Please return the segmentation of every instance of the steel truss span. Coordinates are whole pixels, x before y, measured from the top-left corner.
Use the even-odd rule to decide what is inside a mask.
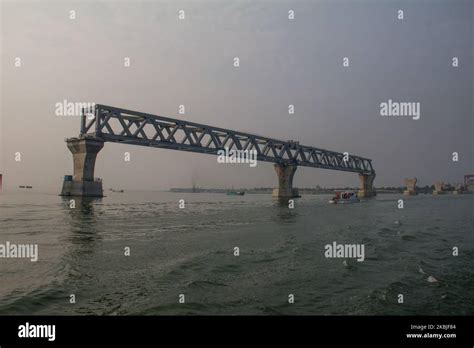
[[[314,147],[301,145],[296,141],[285,141],[237,131],[135,111],[97,104],[93,110],[83,110],[81,125],[81,136],[98,138],[105,141],[169,149],[217,155],[219,150],[231,150],[256,151],[258,161],[264,161],[287,165],[295,165],[369,174],[375,173],[370,159],[352,155],[347,155],[345,161],[344,154]]]

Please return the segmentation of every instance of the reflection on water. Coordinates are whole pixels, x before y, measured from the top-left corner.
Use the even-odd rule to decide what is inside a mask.
[[[474,195],[409,197],[409,209],[397,209],[397,195],[380,195],[366,203],[337,206],[328,204],[329,196],[307,195],[294,200],[294,208],[290,210],[288,201],[272,200],[269,195],[248,195],[236,197],[216,194],[184,194],[160,192],[125,192],[98,199],[74,197],[75,208],[70,208],[71,198],[37,194],[0,194],[0,211],[1,241],[39,243],[39,261],[35,264],[21,260],[1,260],[0,314],[329,314],[474,314],[474,300],[466,289],[474,288],[474,235],[471,228],[474,224]],[[326,259],[323,246],[332,243],[364,243],[365,261]],[[187,306],[177,304],[177,294],[187,292]],[[401,307],[397,301],[397,293],[404,293],[409,300]],[[288,293],[296,294],[297,301],[290,307],[287,302]],[[70,293],[76,294],[77,302],[73,307],[67,302]],[[460,256],[452,257],[452,246],[460,246]],[[179,209],[179,199],[186,200],[186,209]],[[426,280],[431,276],[440,281],[435,284]],[[240,250],[240,256],[233,255],[236,245]],[[130,256],[123,255],[126,247],[130,248]]]
[[[277,221],[284,223],[289,223],[294,222],[298,214],[298,209],[295,209],[295,206],[299,203],[297,198],[291,199],[292,200],[286,199],[277,199],[273,198],[273,204],[275,207],[274,213]]]
[[[63,202],[62,206],[65,211],[68,211],[73,220],[82,222],[87,221],[94,220],[96,215],[94,205],[102,203],[102,198],[92,197],[65,197],[61,197]]]
[[[102,198],[86,197],[61,197],[62,201],[62,205],[61,205],[63,213],[68,219],[67,225],[71,233],[70,235],[70,239],[74,244],[76,243],[83,247],[83,242],[91,242],[100,239],[100,234],[97,228],[98,217],[97,206],[102,202]],[[88,245],[84,245],[84,247],[89,247]]]

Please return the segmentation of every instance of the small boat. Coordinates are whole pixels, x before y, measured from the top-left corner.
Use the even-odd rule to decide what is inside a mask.
[[[345,192],[336,192],[334,197],[329,201],[329,203],[334,204],[344,204],[359,203],[360,201],[357,196],[358,195],[354,192],[347,191]]]
[[[227,195],[235,196],[234,195],[242,196],[246,193],[243,191],[229,191],[228,190]]]

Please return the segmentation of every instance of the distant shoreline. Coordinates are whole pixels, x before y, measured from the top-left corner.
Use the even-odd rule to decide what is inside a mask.
[[[247,189],[243,188],[233,189],[206,188],[170,188],[167,192],[180,193],[226,193],[230,191],[242,191],[248,194],[271,194],[274,188],[259,188]],[[299,193],[310,194],[333,194],[338,191],[358,191],[360,188],[351,188],[348,187],[344,188],[326,188],[322,189],[310,188],[298,188]],[[394,194],[403,193],[403,188],[395,189],[380,188],[375,190],[379,193],[387,193]]]
[[[216,188],[205,188],[193,187],[191,188],[171,188],[166,192],[183,193],[226,193],[230,191],[240,191],[249,194],[271,194],[274,188],[264,187],[247,189],[249,188],[228,188],[224,189]],[[356,192],[360,189],[356,187],[326,188],[316,187],[318,188],[298,188],[299,194],[334,194],[335,192],[346,191],[354,191]],[[377,193],[382,194],[403,194],[405,187],[380,187],[378,188],[374,188]],[[415,191],[419,194],[433,194],[434,186],[426,186],[422,187],[417,187]],[[444,190],[445,193],[452,193],[454,189],[451,185]],[[462,194],[473,193],[466,190],[463,190]]]

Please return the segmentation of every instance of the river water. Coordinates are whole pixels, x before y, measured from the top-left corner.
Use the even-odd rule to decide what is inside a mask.
[[[308,195],[296,200],[294,209],[272,200],[269,195],[227,196],[223,194],[153,192],[107,193],[107,197],[96,200],[77,200],[71,209],[69,200],[56,195],[29,191],[0,194],[0,243],[38,244],[38,262],[32,262],[28,259],[0,258],[0,314],[96,314],[100,315],[221,314],[272,314],[433,315],[474,314],[474,195],[415,196],[381,195],[364,203],[347,205],[330,205],[328,195]],[[325,258],[325,245],[334,243],[364,244],[366,260]],[[404,209],[398,209],[397,199],[404,199]],[[179,209],[179,199],[184,199],[185,209]],[[459,256],[453,256],[453,247],[459,248]],[[294,294],[294,303],[289,303],[289,294]],[[185,303],[179,303],[180,294],[184,295]],[[75,294],[75,303],[70,303],[71,294]],[[239,247],[239,256],[235,256],[235,247]],[[431,275],[437,282],[427,281]],[[128,246],[131,255],[124,255]]]

